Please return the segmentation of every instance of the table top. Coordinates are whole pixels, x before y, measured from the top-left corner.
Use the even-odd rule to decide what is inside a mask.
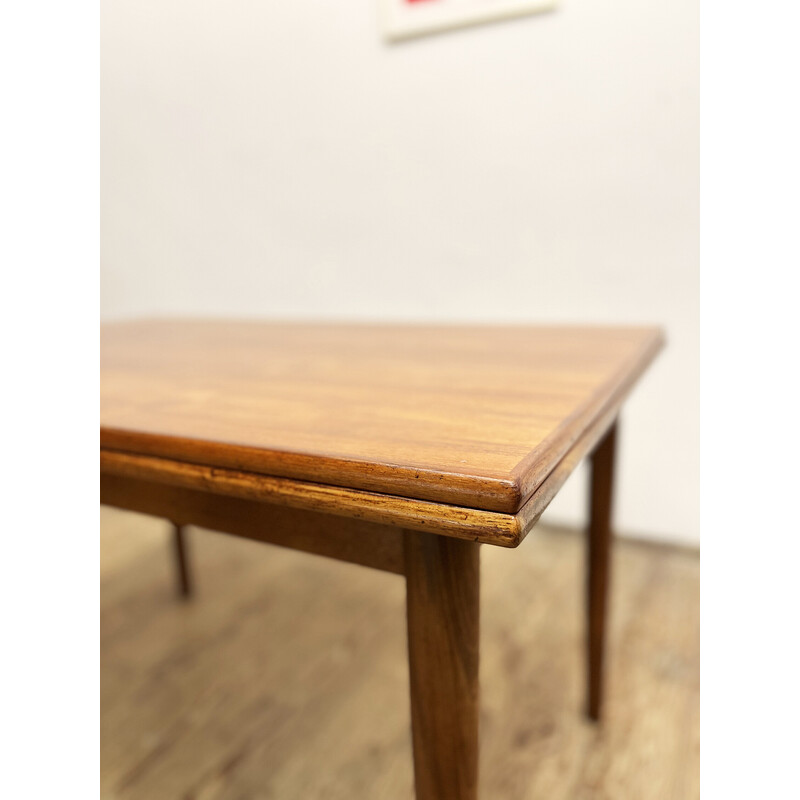
[[[663,344],[662,332],[652,327],[464,326],[275,323],[210,320],[149,320],[103,325],[101,337],[101,449],[263,475],[508,514],[517,513],[582,438],[616,409]]]

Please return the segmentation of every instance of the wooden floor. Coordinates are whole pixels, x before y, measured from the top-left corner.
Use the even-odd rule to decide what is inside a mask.
[[[196,529],[187,530],[197,587],[195,599],[182,603],[175,594],[167,523],[103,507],[101,512],[102,746],[101,788],[103,800],[254,800],[258,798],[288,800],[412,799],[412,788],[403,578]],[[617,544],[614,563],[607,717],[600,730],[582,718],[583,542],[578,535],[538,526],[518,550],[482,547],[482,634],[481,797],[486,800],[695,798],[699,796],[699,558],[689,553],[627,543]]]

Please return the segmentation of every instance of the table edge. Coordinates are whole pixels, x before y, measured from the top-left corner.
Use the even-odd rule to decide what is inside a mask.
[[[183,487],[352,518],[515,549],[523,541],[579,462],[590,453],[617,418],[618,408],[610,407],[594,422],[547,476],[525,504],[514,514],[436,502],[252,473],[100,448],[101,473]]]
[[[587,404],[570,417],[549,437],[524,457],[511,472],[514,481],[519,490],[519,503],[515,511],[519,510],[528,503],[539,490],[552,472],[556,471],[575,446],[592,433],[599,423],[611,416],[616,416],[636,384],[663,348],[666,341],[663,329],[650,327],[650,340],[601,387]]]
[[[153,456],[134,454],[101,448],[100,455],[101,473],[160,483],[322,512],[479,542],[509,547],[516,547],[521,540],[520,522],[515,515],[341,487],[184,462]]]
[[[599,421],[616,414],[636,383],[663,347],[665,340],[662,328],[640,327],[650,335],[629,360],[575,413],[563,421],[553,433],[525,456],[508,474],[471,472],[462,474],[429,468],[257,448],[248,446],[171,436],[100,426],[100,447],[105,451],[159,459],[214,471],[226,470],[302,484],[336,487],[345,492],[371,494],[513,516],[522,512],[531,503],[553,473]]]

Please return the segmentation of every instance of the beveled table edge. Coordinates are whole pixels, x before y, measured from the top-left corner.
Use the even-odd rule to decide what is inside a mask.
[[[249,446],[171,436],[100,426],[100,449],[199,467],[204,464],[209,471],[227,470],[271,479],[268,483],[283,480],[301,484],[342,488],[342,495],[379,495],[421,503],[483,511],[508,516],[522,515],[544,488],[551,474],[557,473],[562,462],[596,425],[610,414],[616,414],[635,384],[664,345],[664,331],[655,327],[638,328],[651,334],[649,340],[589,401],[551,435],[528,454],[507,474],[480,473],[458,474],[436,469],[292,452],[266,450]]]
[[[100,448],[100,468],[103,473],[194,489],[307,510],[311,510],[403,528],[511,548],[517,547],[525,538],[582,458],[588,455],[616,419],[619,407],[612,405],[591,426],[549,474],[522,508],[514,514],[428,501],[267,475]]]
[[[384,494],[202,465],[100,448],[100,465],[102,473],[177,486],[353,518],[403,528],[426,531],[451,537],[515,548],[521,542],[519,523],[515,515],[400,497]]]
[[[552,473],[558,471],[564,459],[587,437],[591,437],[598,426],[602,427],[609,415],[616,416],[624,402],[638,381],[665,345],[665,336],[662,328],[652,327],[647,329],[651,335],[646,347],[636,353],[595,395],[591,401],[570,418],[551,436],[530,452],[511,472],[519,493],[519,504],[515,510],[519,511],[532,501]]]
[[[479,507],[489,511],[514,512],[519,506],[519,484],[512,476],[473,472],[469,475],[452,473],[445,470],[355,459],[276,450],[267,450],[255,447],[106,427],[100,427],[100,444],[103,449],[234,470],[271,477],[325,485],[440,503]]]

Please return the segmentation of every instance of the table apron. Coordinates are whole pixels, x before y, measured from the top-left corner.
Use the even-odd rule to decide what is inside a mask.
[[[367,521],[251,500],[112,474],[101,473],[100,487],[102,504],[168,519],[177,525],[194,525],[212,530],[362,565],[397,574],[404,574],[403,557],[403,533],[401,529]]]

